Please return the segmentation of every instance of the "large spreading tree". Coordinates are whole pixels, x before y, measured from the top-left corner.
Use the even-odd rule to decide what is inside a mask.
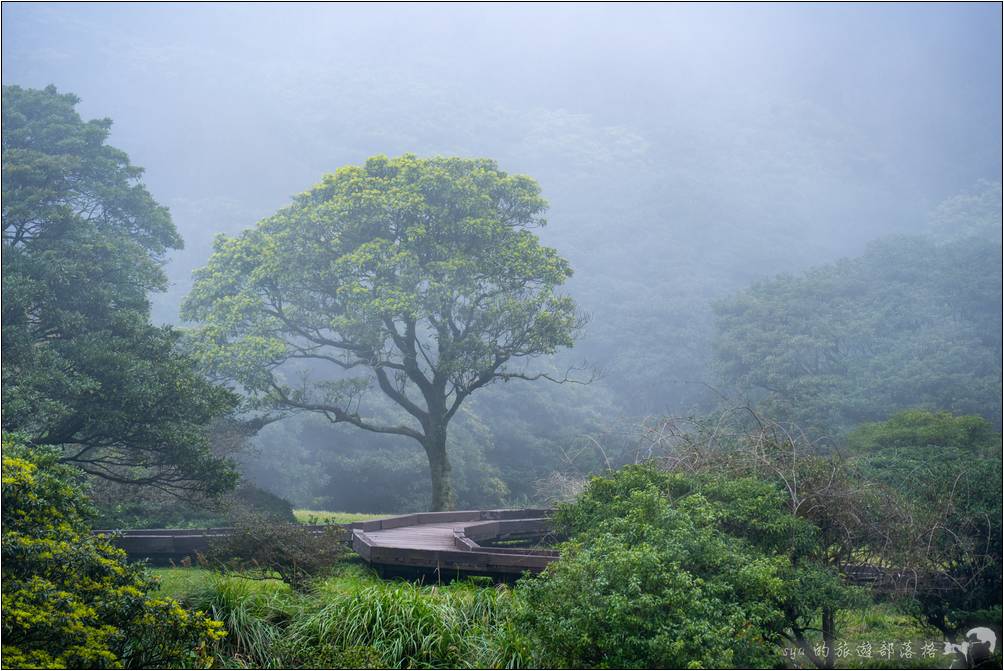
[[[237,396],[201,376],[192,358],[179,350],[179,332],[150,324],[148,292],[164,289],[166,280],[161,268],[165,252],[183,245],[167,211],[154,200],[141,181],[142,169],[132,165],[125,153],[106,144],[111,122],[107,119],[84,122],[75,110],[77,98],[49,87],[41,91],[6,85],[3,89],[2,189],[3,257],[2,353],[3,429],[19,432],[35,443],[61,446],[63,462],[71,462],[88,473],[116,481],[213,492],[232,485],[233,469],[210,452],[205,426],[235,408]]]
[[[504,173],[492,161],[451,158],[422,159],[409,155],[394,159],[379,157],[336,171],[285,208],[236,238],[220,237],[207,267],[197,272],[195,285],[184,306],[184,317],[201,322],[203,354],[208,365],[231,376],[258,403],[285,411],[307,411],[372,432],[405,436],[420,443],[428,458],[432,483],[432,507],[439,511],[452,505],[446,430],[467,396],[497,380],[561,378],[529,367],[529,359],[571,346],[580,320],[571,299],[555,292],[571,274],[570,266],[555,250],[542,245],[531,229],[544,224],[545,203],[534,180]],[[362,408],[365,391],[374,384],[398,409],[396,415]]]

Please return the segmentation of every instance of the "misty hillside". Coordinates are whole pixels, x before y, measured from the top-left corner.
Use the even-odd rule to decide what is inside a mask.
[[[1002,360],[1002,9],[1000,3],[5,3],[3,7],[3,668],[943,668],[1000,668]]]

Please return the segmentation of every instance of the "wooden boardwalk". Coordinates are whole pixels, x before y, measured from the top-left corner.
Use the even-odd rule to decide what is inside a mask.
[[[541,541],[550,531],[549,510],[524,509],[420,513],[358,523],[354,525],[352,543],[353,549],[384,576],[429,577],[442,581],[469,575],[484,575],[499,579],[515,578],[526,572],[539,572],[558,557],[557,551],[497,544],[501,543]]]
[[[556,551],[515,546],[537,543],[550,534],[550,510],[541,509],[495,510],[418,513],[342,525],[350,534],[352,548],[384,576],[418,577],[439,580],[471,575],[483,575],[502,580],[514,579],[527,571],[539,572],[558,556]],[[112,543],[125,550],[131,560],[147,560],[156,565],[178,563],[187,564],[206,551],[214,540],[227,536],[232,530],[228,528],[201,529],[141,529],[116,532],[98,530],[94,533],[114,534]],[[306,526],[320,532],[325,526]]]

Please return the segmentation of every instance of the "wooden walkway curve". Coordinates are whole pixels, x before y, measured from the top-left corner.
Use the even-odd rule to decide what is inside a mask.
[[[551,530],[549,509],[507,509],[494,510],[418,513],[352,524],[352,548],[384,576],[431,577],[441,581],[468,575],[482,575],[500,579],[516,578],[526,572],[539,572],[559,556],[554,550],[515,546],[510,543],[536,543],[547,537]]]

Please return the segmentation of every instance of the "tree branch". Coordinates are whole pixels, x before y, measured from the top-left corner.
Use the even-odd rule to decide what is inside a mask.
[[[324,414],[332,423],[339,423],[343,422],[351,424],[365,430],[377,433],[401,435],[410,437],[420,442],[424,441],[424,435],[406,426],[393,426],[373,424],[361,418],[358,413],[352,413],[343,408],[326,404],[309,403],[295,400],[289,397],[285,390],[273,381],[269,383],[284,405],[302,410]]]

